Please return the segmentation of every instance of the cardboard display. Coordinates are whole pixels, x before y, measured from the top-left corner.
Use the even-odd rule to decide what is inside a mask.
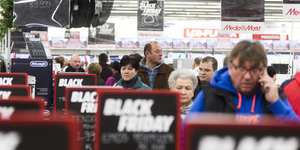
[[[95,148],[96,150],[127,149],[132,149],[141,150],[145,149],[168,150],[179,150],[180,128],[180,118],[179,114],[180,100],[178,93],[172,93],[168,91],[155,91],[151,92],[141,91],[121,91],[123,92],[115,91],[101,90],[99,93],[99,103],[96,121],[97,121],[96,130],[96,143]]]
[[[95,136],[95,116],[98,106],[97,91],[100,90],[110,90],[117,91],[115,90],[123,91],[123,89],[121,88],[114,88],[102,86],[87,86],[85,87],[66,87],[66,98],[65,109],[66,117],[71,117],[75,120],[74,121],[79,123],[83,125],[82,126],[83,132],[79,132],[78,135],[78,140],[82,141],[82,150],[93,150],[94,148]],[[70,114],[69,111],[76,112],[76,114]]]
[[[97,85],[97,76],[94,74],[57,74],[56,76],[55,74],[54,89],[54,115],[55,115],[57,110],[65,110],[65,88],[68,87],[81,87],[85,85]]]
[[[236,121],[236,115],[229,116],[224,114],[220,116],[216,115],[210,116],[196,115],[188,117],[185,121],[185,150],[208,150],[206,149],[215,150],[224,149],[233,150],[252,149],[250,150],[263,149],[265,150],[270,149],[299,149],[300,147],[299,138],[300,140],[300,127],[298,126],[286,124],[280,124],[274,120],[264,115],[264,122],[255,125]]]
[[[76,132],[80,129],[77,123],[73,122],[69,120],[55,120],[47,121],[36,118],[28,118],[22,114],[12,120],[8,121],[0,121],[0,133],[1,135],[0,140],[1,146],[0,144],[0,149],[11,150],[71,150],[80,150],[80,142],[75,140],[76,136]]]
[[[28,74],[24,73],[0,73],[0,85],[28,85]]]
[[[5,99],[7,99],[12,96],[15,96],[28,97],[29,99],[30,95],[30,87],[27,85],[13,85],[9,86],[0,86],[0,98]]]
[[[28,48],[30,54],[30,58],[47,58],[44,47],[41,40],[40,35],[39,33],[23,33],[26,44]]]

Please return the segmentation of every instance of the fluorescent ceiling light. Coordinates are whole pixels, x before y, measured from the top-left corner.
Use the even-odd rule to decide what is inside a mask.
[[[111,13],[137,13],[137,11],[111,11]]]
[[[284,8],[280,7],[265,7],[265,9],[270,10],[282,10]]]

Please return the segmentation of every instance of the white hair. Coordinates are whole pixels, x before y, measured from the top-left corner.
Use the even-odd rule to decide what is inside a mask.
[[[195,90],[196,86],[197,88],[198,82],[197,78],[192,70],[184,69],[179,69],[174,71],[173,71],[170,75],[168,79],[168,84],[170,89],[172,89],[174,86],[176,82],[176,81],[179,77],[185,79],[190,79],[192,81],[193,85],[193,89]]]

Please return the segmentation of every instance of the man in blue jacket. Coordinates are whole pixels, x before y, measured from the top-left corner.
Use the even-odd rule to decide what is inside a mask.
[[[261,44],[257,42],[242,41],[235,46],[231,51],[228,66],[216,72],[209,84],[204,85],[201,92],[197,96],[194,101],[194,103],[190,110],[188,115],[195,112],[206,112],[229,113],[236,114],[238,120],[242,120],[243,122],[256,123],[262,119],[261,114],[275,114],[275,119],[282,122],[293,121],[299,121],[288,100],[283,92],[279,90],[273,79],[269,77],[267,73],[263,74],[264,70],[267,66],[267,60],[265,51]]]

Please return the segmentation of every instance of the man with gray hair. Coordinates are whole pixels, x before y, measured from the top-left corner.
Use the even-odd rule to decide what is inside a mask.
[[[177,70],[172,72],[169,77],[168,81],[169,87],[171,91],[179,92],[180,93],[181,111],[181,117],[183,120],[185,116],[188,111],[192,105],[193,103],[192,98],[194,95],[194,90],[196,87],[198,82],[196,76],[194,76],[193,71],[186,69],[179,69]]]
[[[273,114],[275,119],[280,122],[293,122],[300,123],[300,120],[293,110],[285,94],[280,90],[278,88],[273,79],[267,74],[263,74],[264,70],[267,66],[267,62],[266,53],[262,45],[258,42],[241,41],[232,50],[229,57],[228,67],[225,67],[216,72],[209,84],[202,85],[202,90],[196,97],[193,105],[187,115],[197,112],[216,113],[226,113],[235,114],[237,121],[241,121],[247,123],[257,123],[263,120],[262,114]],[[262,82],[264,86],[261,86]]]
[[[69,63],[64,69],[63,67],[63,71],[68,72],[85,72],[85,71],[84,69],[80,67],[80,56],[79,58],[78,54],[73,54],[70,59]]]
[[[160,45],[156,41],[152,41],[148,43],[147,43],[144,48],[144,53],[145,57],[141,60],[139,69],[137,74],[141,79],[142,82],[149,86],[153,89],[168,89],[168,80],[169,76],[174,69],[174,68],[169,65],[165,64],[162,60],[162,50]]]

